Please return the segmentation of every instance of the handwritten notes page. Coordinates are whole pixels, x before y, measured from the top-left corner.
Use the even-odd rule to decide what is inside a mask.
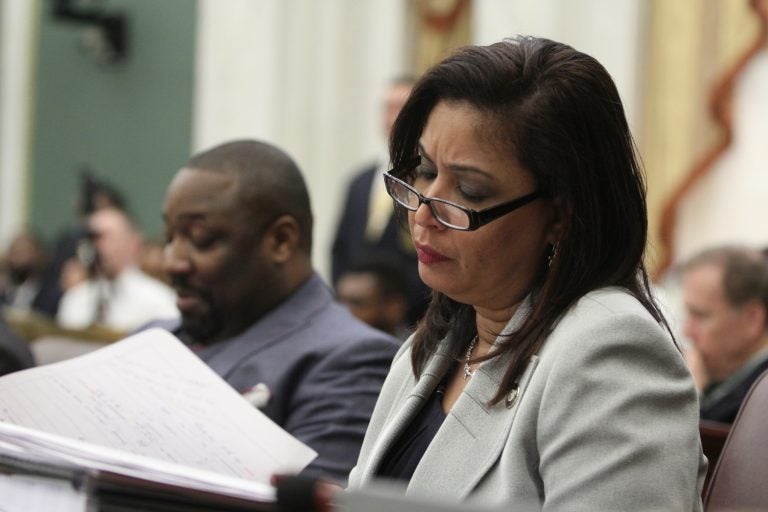
[[[230,482],[239,479],[266,484],[273,473],[292,473],[302,470],[317,454],[289,435],[246,401],[172,335],[161,329],[152,329],[130,337],[104,348],[77,358],[8,375],[0,379],[0,421],[28,428],[15,430],[28,437],[31,429],[47,432],[56,436],[37,436],[47,444],[61,442],[61,452],[119,465],[121,458],[129,466],[146,471],[194,474],[197,480],[205,480],[207,472],[213,472]],[[9,426],[0,432],[14,430]]]

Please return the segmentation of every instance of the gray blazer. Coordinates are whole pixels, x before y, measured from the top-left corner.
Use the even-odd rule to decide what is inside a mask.
[[[494,360],[483,363],[453,407],[420,462],[408,486],[407,493],[493,506],[505,502],[521,509],[583,511],[682,511],[701,510],[700,492],[706,468],[698,433],[698,402],[693,382],[680,354],[670,338],[634,297],[614,287],[588,293],[563,316],[536,357],[532,358],[519,381],[519,389],[498,405],[488,407],[505,367],[505,361]],[[373,481],[379,463],[448,370],[456,364],[447,351],[447,339],[417,381],[412,374],[410,340],[398,352],[375,409],[356,467],[350,475],[349,488],[364,486]],[[528,313],[528,304],[522,305],[503,332],[516,330]]]

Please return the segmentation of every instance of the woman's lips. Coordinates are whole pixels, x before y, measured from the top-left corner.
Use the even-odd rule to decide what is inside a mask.
[[[419,262],[428,265],[444,262],[451,259],[438,252],[429,246],[416,243],[415,246],[417,251],[417,255]]]

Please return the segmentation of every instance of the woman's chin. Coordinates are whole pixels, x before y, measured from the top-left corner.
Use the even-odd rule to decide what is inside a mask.
[[[455,280],[451,280],[450,276],[444,277],[438,277],[420,272],[420,276],[422,280],[428,287],[434,291],[442,294],[457,302],[465,303],[461,298],[463,295],[460,290],[457,289],[457,283]]]

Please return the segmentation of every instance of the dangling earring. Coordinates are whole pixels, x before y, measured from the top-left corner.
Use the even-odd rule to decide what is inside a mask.
[[[548,254],[546,259],[547,267],[550,268],[557,254],[557,251],[559,246],[559,242],[560,241],[556,242],[550,246],[551,248],[549,254]]]

